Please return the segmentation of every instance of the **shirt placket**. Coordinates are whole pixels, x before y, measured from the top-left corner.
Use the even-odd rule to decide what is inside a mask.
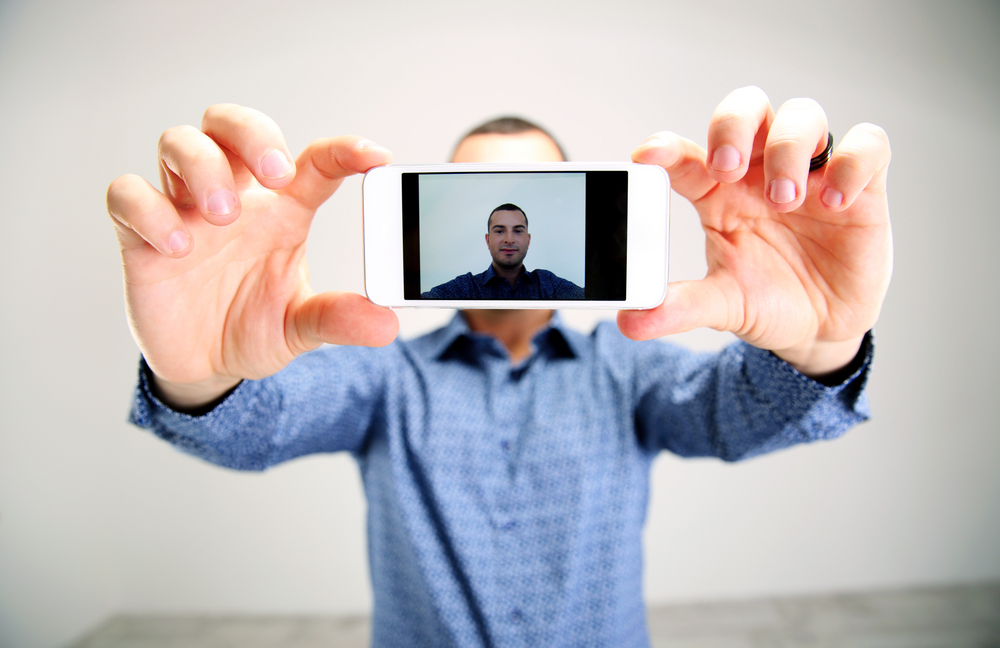
[[[494,565],[497,588],[497,595],[490,613],[500,636],[499,646],[527,646],[532,612],[524,594],[530,587],[520,570],[524,558],[520,554],[524,545],[523,534],[525,530],[524,509],[519,504],[516,469],[517,455],[526,427],[530,425],[532,406],[528,373],[534,358],[517,367],[513,367],[507,358],[498,359],[490,365],[495,420],[500,424],[493,442],[499,446],[504,478],[498,481],[501,485],[493,498],[494,508],[492,513],[496,561]]]

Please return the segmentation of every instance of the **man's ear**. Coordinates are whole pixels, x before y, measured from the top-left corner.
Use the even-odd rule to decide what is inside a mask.
[[[488,248],[489,246],[489,233],[486,233],[484,237],[484,238]]]

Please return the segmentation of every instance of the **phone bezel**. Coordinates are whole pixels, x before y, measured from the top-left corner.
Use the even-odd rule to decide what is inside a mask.
[[[666,293],[669,226],[669,179],[662,167],[624,162],[547,162],[543,163],[456,163],[425,165],[390,165],[372,168],[365,176],[362,184],[365,288],[368,299],[376,304],[389,307],[509,309],[640,309],[651,308],[661,303]],[[403,229],[401,177],[403,173],[553,172],[628,171],[628,195],[626,299],[610,301],[586,300],[409,300],[404,298],[403,275]]]

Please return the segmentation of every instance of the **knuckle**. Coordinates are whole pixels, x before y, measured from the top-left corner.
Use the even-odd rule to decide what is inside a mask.
[[[158,150],[162,153],[174,150],[180,146],[194,134],[200,132],[192,126],[188,125],[181,125],[166,129],[161,135],[158,141]]]
[[[109,185],[106,193],[107,201],[109,204],[121,194],[124,190],[129,181],[125,175],[123,175],[113,180]]]
[[[787,100],[781,107],[784,110],[792,110],[808,112],[817,112],[822,113],[823,109],[817,101],[813,99],[800,97]]]
[[[192,168],[202,170],[212,169],[219,164],[222,153],[218,148],[200,147],[189,153],[188,159],[186,165]]]
[[[727,108],[714,114],[712,118],[712,125],[718,128],[731,128],[740,126],[747,116],[744,112],[731,108]]]
[[[838,151],[835,157],[836,166],[841,169],[846,171],[848,175],[854,176],[869,174],[872,166],[863,153],[855,149],[849,149]]]
[[[859,123],[855,128],[871,134],[874,136],[882,138],[888,141],[888,136],[883,128],[875,124],[868,122]]]
[[[886,149],[890,149],[890,144],[888,135],[884,129],[874,124],[868,123],[864,123],[858,126],[880,146]]]
[[[756,85],[748,85],[738,89],[732,94],[737,94],[746,99],[765,102],[769,102],[769,98],[762,88]]]
[[[225,115],[233,110],[236,106],[230,103],[214,104],[208,107],[203,114],[201,123],[203,131],[207,130],[210,124],[224,118]]]
[[[842,146],[846,152],[853,152],[857,155],[863,157],[873,156],[879,158],[884,157],[888,159],[891,155],[891,149],[888,136],[884,129],[876,125],[868,123],[858,125],[851,129],[845,138]]]
[[[769,137],[765,145],[765,152],[769,155],[779,155],[793,153],[806,148],[801,139],[789,133],[790,134],[781,134],[774,137]]]
[[[110,183],[106,195],[106,199],[109,210],[116,208],[122,203],[129,194],[134,192],[135,188],[140,187],[145,181],[137,175],[131,174],[126,174],[117,178]]]
[[[742,117],[759,112],[763,109],[769,112],[770,108],[769,99],[762,89],[756,86],[744,86],[729,93],[716,109],[716,115],[731,114]]]
[[[811,98],[793,98],[785,102],[779,109],[779,121],[787,123],[792,122],[802,125],[822,125],[824,128],[828,120],[825,112],[820,104]]]

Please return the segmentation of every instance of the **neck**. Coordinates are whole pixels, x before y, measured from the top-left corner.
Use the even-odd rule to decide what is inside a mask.
[[[515,268],[503,268],[499,266],[494,262],[492,265],[494,271],[496,275],[505,279],[513,286],[520,276],[525,270],[523,263]]]
[[[531,350],[531,341],[538,332],[547,325],[553,314],[553,310],[519,310],[473,309],[463,311],[463,315],[470,329],[475,332],[491,335],[499,340],[506,347],[513,363],[519,362],[527,357]]]

